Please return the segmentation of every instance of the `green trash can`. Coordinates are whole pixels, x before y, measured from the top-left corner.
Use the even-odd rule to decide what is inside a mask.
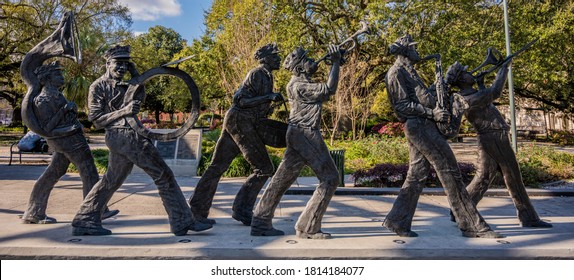
[[[344,181],[345,168],[344,167],[344,158],[345,150],[330,150],[329,152],[339,172],[340,184],[341,188],[345,186]]]

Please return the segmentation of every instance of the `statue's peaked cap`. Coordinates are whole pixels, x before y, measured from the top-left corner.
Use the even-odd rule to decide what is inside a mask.
[[[469,66],[464,66],[457,61],[451,65],[448,69],[445,75],[447,83],[452,84],[457,81],[461,73],[467,70]]]
[[[393,44],[399,44],[402,46],[409,46],[417,44],[414,40],[410,34],[407,34],[397,39]]]
[[[389,53],[395,55],[400,54],[404,54],[409,46],[415,45],[418,43],[416,42],[415,42],[410,34],[407,34],[397,39],[396,41],[389,45]]]
[[[270,43],[260,48],[255,52],[254,57],[256,59],[260,59],[272,54],[275,54],[279,52],[278,48],[276,43]]]
[[[284,61],[283,66],[286,70],[287,69],[291,71],[301,62],[306,55],[307,51],[300,47],[297,47],[294,51],[287,55],[287,56]]]
[[[43,75],[50,72],[50,71],[63,69],[63,67],[61,66],[59,61],[54,61],[48,64],[42,65],[38,67],[34,70],[34,74],[38,76]]]
[[[130,58],[131,48],[129,45],[124,46],[116,45],[105,52],[103,56],[106,60],[114,59],[119,58],[125,58],[129,59]]]

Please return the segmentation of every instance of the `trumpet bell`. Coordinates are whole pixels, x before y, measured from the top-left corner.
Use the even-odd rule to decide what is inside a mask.
[[[60,39],[62,47],[62,52],[61,56],[74,60],[76,63],[81,64],[82,60],[82,55],[81,46],[79,38],[79,34],[77,26],[73,12],[66,12],[63,21],[63,25],[61,29],[61,34]]]
[[[472,74],[484,67],[488,65],[497,65],[503,58],[501,54],[496,48],[490,47],[487,50],[487,54],[485,60],[477,67],[470,72]]]

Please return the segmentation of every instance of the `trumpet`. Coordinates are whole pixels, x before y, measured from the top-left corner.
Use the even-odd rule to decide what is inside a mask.
[[[338,47],[342,50],[340,50],[342,56],[348,53],[354,49],[355,49],[358,43],[357,40],[358,36],[362,34],[370,34],[369,29],[368,22],[364,21],[360,21],[361,26],[362,27],[353,34],[342,42],[343,43],[338,44]],[[329,55],[327,54],[315,62],[318,64],[322,61],[328,59]]]
[[[504,58],[502,56],[498,50],[492,47],[488,48],[486,57],[483,63],[482,63],[477,67],[469,73],[473,74],[482,68],[488,65],[493,65],[492,67],[482,72],[475,76],[475,79],[479,79],[488,74],[496,70],[511,59],[521,53],[529,49],[538,39],[535,39],[524,46],[519,50]]]

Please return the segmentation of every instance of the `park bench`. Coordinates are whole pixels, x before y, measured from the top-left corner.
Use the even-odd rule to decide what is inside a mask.
[[[42,146],[41,150],[35,151],[21,151],[18,147],[19,140],[15,142],[10,145],[10,152],[9,167],[12,163],[13,157],[16,153],[19,157],[19,163],[22,164],[22,155],[51,155],[52,151],[47,147],[47,144],[42,144],[46,146],[46,147]]]

